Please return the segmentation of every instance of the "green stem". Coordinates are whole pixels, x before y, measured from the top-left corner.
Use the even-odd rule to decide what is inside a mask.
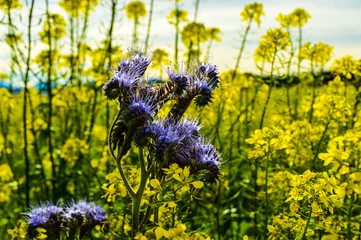
[[[154,0],[151,0],[149,14],[148,24],[147,29],[147,33],[145,43],[145,50],[147,50],[149,44],[150,28],[151,28],[152,16],[153,12]]]
[[[304,240],[306,238],[306,234],[310,223],[312,212],[312,208],[310,207],[309,213],[306,225],[303,233],[302,236],[301,240]]]
[[[30,203],[30,163],[28,153],[28,147],[27,126],[27,100],[28,88],[29,74],[30,68],[31,46],[31,32],[32,16],[34,5],[35,0],[34,0],[30,2],[32,3],[30,8],[28,22],[29,20],[28,29],[28,44],[29,44],[28,48],[26,64],[26,70],[24,82],[24,95],[23,100],[24,98],[23,109],[23,119],[24,141],[24,146],[25,166],[25,181],[26,203],[26,207],[29,207]]]
[[[316,160],[317,160],[320,149],[320,147],[325,135],[326,135],[327,130],[331,121],[331,117],[326,124],[325,128],[322,134],[320,141],[318,143],[315,155],[312,162],[312,168],[310,168],[314,171],[318,170],[316,168]]]
[[[267,107],[269,103],[270,98],[273,85],[273,77],[274,65],[277,53],[277,48],[275,48],[275,52],[272,61],[271,69],[270,82],[269,89],[265,105],[264,106],[261,118],[260,126],[259,129],[262,129],[264,121],[265,114],[267,109]]]
[[[138,189],[134,196],[132,198],[133,202],[132,211],[133,233],[133,239],[135,236],[139,231],[139,218],[140,206],[142,198],[146,185],[149,176],[149,172],[146,171],[145,162],[142,148],[139,148],[139,158],[141,166],[141,178]]]
[[[347,238],[348,240],[352,240],[351,222],[352,212],[352,211],[354,200],[354,192],[352,192],[350,199],[350,204],[348,209],[347,220]]]
[[[270,147],[268,150],[266,162],[266,168],[265,185],[265,195],[266,199],[265,214],[265,230],[264,228],[265,239],[267,238],[267,234],[268,216],[269,198],[268,191],[268,169],[270,154]]]
[[[236,75],[237,69],[238,71],[239,64],[242,54],[244,50],[245,45],[247,36],[251,26],[251,24],[253,20],[253,18],[252,17],[249,21],[243,37],[241,46],[239,52],[236,62],[236,64],[232,75],[231,82],[233,81]]]

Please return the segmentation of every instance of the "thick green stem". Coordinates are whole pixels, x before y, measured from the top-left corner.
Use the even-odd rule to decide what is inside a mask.
[[[133,239],[139,231],[139,218],[140,206],[143,195],[146,185],[149,176],[149,172],[147,172],[145,164],[145,161],[142,148],[139,148],[139,158],[141,166],[141,178],[138,189],[134,196],[132,197],[133,201],[132,212],[133,232]]]

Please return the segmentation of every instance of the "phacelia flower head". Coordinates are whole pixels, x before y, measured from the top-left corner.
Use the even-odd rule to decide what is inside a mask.
[[[133,65],[131,70],[133,74],[137,77],[142,77],[144,74],[146,70],[150,65],[152,61],[152,59],[151,61],[152,56],[151,54],[146,52],[144,53],[141,52],[141,50],[137,50],[139,51],[135,51],[130,58]]]
[[[119,64],[115,67],[114,71],[113,76],[103,87],[103,93],[107,98],[111,100],[116,99],[122,94],[126,95],[135,91],[138,84],[141,78],[144,74],[146,70],[151,63],[150,54],[144,53],[144,54],[138,51],[132,53],[128,51],[129,60],[126,59],[120,60]]]
[[[203,144],[204,140],[199,142],[196,144],[191,146],[188,153],[191,160],[191,170],[197,173],[201,173],[202,177],[208,182],[213,182],[219,178],[220,172],[221,159],[221,155],[217,153],[213,145],[209,144]]]
[[[151,119],[152,115],[156,109],[157,105],[156,96],[152,95],[148,92],[142,92],[140,91],[134,95],[129,98],[130,103],[129,104],[125,110],[122,115],[122,119],[123,121],[127,126],[136,124],[137,127],[143,125],[144,125],[147,120]]]
[[[77,202],[73,202],[67,207],[66,208],[65,218],[68,220],[72,219],[76,219],[82,222],[85,220],[85,217],[92,207],[91,203],[89,203],[84,200]]]
[[[88,202],[84,200],[82,200],[78,202],[74,202],[67,207],[66,206],[65,219],[69,220],[73,219],[80,220],[80,222],[85,222],[89,221],[96,222],[100,222],[106,220],[106,214],[102,207],[101,206],[97,206],[92,202]]]
[[[174,84],[175,85],[174,92],[177,95],[182,95],[183,93],[189,85],[188,81],[188,77],[185,75],[181,73],[169,73],[169,78],[170,82]]]
[[[205,106],[212,102],[212,89],[209,85],[207,81],[201,80],[202,81],[197,80],[195,81],[194,82],[193,87],[198,94],[195,100],[196,105],[201,107],[204,106]]]
[[[121,91],[120,86],[119,79],[115,77],[116,78],[111,78],[108,82],[104,84],[103,89],[102,88],[104,96],[110,100],[114,100],[115,99],[120,95]]]
[[[218,87],[220,82],[220,79],[217,67],[216,65],[212,65],[208,63],[204,63],[197,69],[196,67],[196,73],[200,79],[201,78],[205,77],[207,79],[208,85],[211,89],[214,89]]]
[[[60,227],[63,222],[64,218],[63,209],[56,205],[52,205],[49,201],[48,203],[43,204],[38,207],[34,207],[27,213],[25,215],[28,220],[28,234],[30,238],[34,237],[34,230],[39,227],[46,229],[49,235],[50,235],[56,239],[60,236]]]
[[[82,200],[78,202],[72,202],[66,209],[65,217],[67,222],[68,236],[74,237],[80,227],[80,239],[85,239],[89,234],[94,227],[107,219],[106,213],[101,206],[97,206],[94,202],[89,202]]]

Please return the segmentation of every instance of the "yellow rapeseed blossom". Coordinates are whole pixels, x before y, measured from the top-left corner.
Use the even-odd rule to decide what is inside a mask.
[[[4,164],[0,164],[0,181],[2,181],[3,182],[12,180],[13,176],[13,173],[9,165],[5,163]]]
[[[357,61],[351,56],[348,55],[338,59],[335,59],[332,65],[331,67],[330,65],[330,71],[331,71],[335,74],[343,76],[347,78],[347,79],[351,79],[352,78],[352,74],[357,74]]]
[[[73,17],[77,18],[78,17],[80,13],[84,13],[89,10],[93,10],[98,4],[98,1],[96,0],[62,0],[59,2],[59,6],[60,6]]]
[[[144,3],[140,1],[132,1],[127,5],[125,9],[127,17],[130,19],[134,19],[137,23],[139,19],[141,17],[147,16],[146,15],[146,8]]]
[[[346,100],[344,96],[331,95],[327,94],[321,94],[323,95],[317,97],[313,106],[314,110],[314,116],[320,120],[326,123],[331,120],[334,120],[338,122],[348,122],[348,116],[352,115],[351,114],[351,106]]]
[[[305,10],[301,8],[297,8],[290,14],[291,16],[291,21],[290,21],[292,26],[300,26],[300,27],[304,26],[305,23],[307,23],[308,19],[311,18],[310,14],[305,11]]]
[[[263,9],[263,5],[260,3],[253,3],[245,6],[243,10],[240,14],[240,16],[243,18],[240,20],[245,21],[250,21],[254,20],[258,25],[258,27],[260,26],[261,22],[260,17],[266,14],[264,13]]]
[[[289,138],[284,132],[281,128],[275,127],[270,128],[266,127],[264,128],[255,130],[251,138],[245,140],[249,144],[254,145],[254,149],[250,151],[248,155],[248,158],[255,158],[264,157],[268,152],[269,151],[275,152],[275,151],[287,148],[288,143],[290,139]]]
[[[167,17],[169,24],[176,25],[177,21],[177,17],[179,22],[188,22],[189,20],[187,18],[188,12],[185,10],[177,9],[173,9]]]
[[[0,0],[0,9],[4,11],[6,14],[11,10],[16,9],[20,9],[24,6],[18,2],[20,1],[18,0]]]

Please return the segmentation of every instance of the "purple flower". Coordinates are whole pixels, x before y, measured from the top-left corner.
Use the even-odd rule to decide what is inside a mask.
[[[134,52],[130,59],[132,59],[129,61],[131,61],[133,65],[131,70],[133,75],[134,74],[137,77],[142,77],[147,69],[151,63],[151,54],[144,52],[146,53],[143,53],[139,50]]]
[[[91,202],[87,202],[86,200],[82,200],[78,202],[74,202],[66,208],[65,217],[68,221],[74,219],[79,220],[82,222],[92,221],[93,222],[100,222],[106,220],[106,214],[102,207],[100,206],[96,206],[95,203]]]
[[[204,63],[197,69],[196,70],[196,75],[197,75],[199,79],[206,78],[207,81],[210,88],[213,89],[217,88],[219,86],[220,80],[220,79],[217,67],[216,65],[212,65],[208,63]]]
[[[185,75],[181,73],[167,73],[169,74],[169,78],[170,82],[174,84],[175,85],[174,92],[175,94],[179,96],[183,94],[183,93],[189,85],[188,81],[188,77]]]
[[[90,210],[92,206],[91,203],[89,203],[84,200],[80,201],[78,203],[72,202],[72,204],[67,207],[66,208],[65,218],[68,220],[72,219],[76,219],[82,221],[84,220],[86,215]]]
[[[107,99],[113,100],[117,98],[122,94],[126,95],[129,93],[134,93],[139,82],[141,77],[143,76],[147,68],[151,63],[148,53],[143,54],[139,51],[136,51],[134,54],[128,53],[129,56],[131,54],[129,61],[125,59],[121,60],[114,70],[113,78],[110,79],[103,87],[103,93]]]
[[[213,145],[209,144],[203,144],[204,141],[199,141],[197,144],[190,146],[189,153],[189,159],[192,159],[190,164],[191,170],[195,173],[200,173],[204,179],[208,182],[213,182],[219,178],[220,172],[221,159],[221,155],[217,153]]]
[[[119,79],[117,78],[111,78],[105,85],[104,83],[103,89],[103,93],[105,97],[111,100],[113,100],[115,99],[120,95],[121,91],[119,84]]]
[[[130,103],[124,111],[122,115],[122,119],[123,121],[127,126],[132,125],[136,127],[137,127],[141,126],[145,124],[147,120],[151,119],[152,115],[156,109],[157,105],[157,103],[154,96],[153,96],[147,92],[140,92],[130,97]]]
[[[96,206],[94,202],[89,202],[82,200],[78,202],[74,202],[66,208],[65,219],[66,217],[67,223],[68,235],[69,239],[75,239],[75,236],[78,231],[78,228],[80,228],[80,239],[85,239],[89,235],[91,231],[94,227],[107,219],[106,213],[101,206]]]
[[[106,220],[107,218],[107,216],[105,212],[101,206],[96,206],[94,205],[88,212],[86,216],[87,220],[90,221],[98,222],[99,223]]]
[[[60,228],[64,218],[63,212],[62,208],[58,207],[57,205],[53,205],[48,202],[37,207],[33,207],[30,212],[26,213],[25,215],[28,220],[28,235],[32,238],[34,234],[34,230],[39,227],[46,229],[49,234],[55,239],[58,239],[60,236]]]

